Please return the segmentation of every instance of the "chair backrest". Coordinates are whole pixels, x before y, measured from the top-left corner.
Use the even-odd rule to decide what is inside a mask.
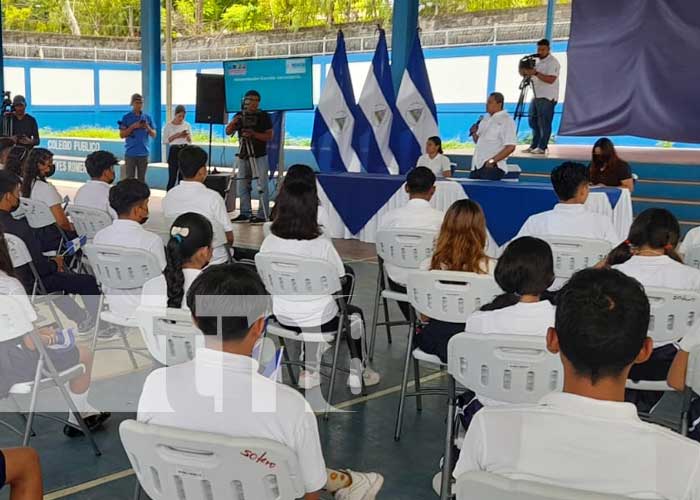
[[[20,205],[29,226],[35,229],[46,227],[56,223],[55,217],[54,216],[47,204],[42,201],[21,197],[20,200]]]
[[[0,295],[0,342],[16,339],[33,330],[33,323],[26,317],[25,311],[18,299],[8,295]]]
[[[684,256],[684,264],[700,269],[700,245],[688,248]]]
[[[111,225],[112,223],[112,218],[110,214],[104,211],[95,208],[76,205],[70,205],[67,210],[67,214],[70,218],[78,235],[87,237],[88,239],[92,239],[98,231]]]
[[[700,393],[700,344],[692,349],[689,355],[686,374],[686,386],[691,389],[696,394]]]
[[[448,345],[448,371],[458,382],[483,397],[509,403],[535,403],[548,393],[561,390],[563,383],[563,368],[559,357],[547,352],[545,336],[501,334],[475,334],[467,332],[453,336]]]
[[[434,271],[415,271],[409,272],[406,287],[409,300],[412,306],[420,313],[437,320],[456,323],[464,323],[471,313],[490,301],[502,292],[492,276],[465,272],[432,270]]]
[[[700,324],[700,293],[688,290],[678,290],[649,287],[645,289],[650,305],[650,319],[648,333],[655,343],[664,343],[676,341],[685,336]]]
[[[270,235],[271,233],[272,222],[270,221],[268,221],[264,223],[262,227],[263,229],[263,236],[266,237]]]
[[[605,258],[610,253],[612,246],[609,242],[602,240],[582,238],[551,236],[542,237],[549,244],[552,250],[554,263],[554,273],[557,278],[570,278],[576,271],[593,266]]]
[[[135,317],[143,336],[144,342],[152,357],[163,365],[170,366],[182,363],[194,359],[197,348],[204,346],[204,336],[194,325],[189,310],[140,306],[135,310]]]
[[[162,274],[159,262],[153,254],[145,250],[117,246],[88,244],[83,249],[97,280],[103,287],[107,287],[113,290],[141,288],[146,281]]]
[[[4,235],[12,262],[14,269],[18,268],[32,262],[32,257],[26,245],[21,238],[13,234],[5,233]]]
[[[392,228],[389,229],[380,229],[376,234],[376,250],[378,255],[384,262],[398,267],[410,269],[418,269],[422,261],[432,257],[433,252],[438,232],[431,230],[406,229]]]
[[[337,269],[328,261],[321,259],[301,257],[282,253],[257,253],[255,257],[256,268],[263,281],[268,292],[272,295],[331,295],[341,290],[341,284]]]
[[[291,500],[303,497],[305,492],[300,465],[294,452],[278,442],[265,439],[237,438],[141,423],[127,419],[120,426],[120,435],[123,446],[141,485],[151,499],[159,500]]]
[[[529,481],[511,479],[491,473],[478,471],[464,474],[457,478],[455,490],[457,500],[624,500],[629,497],[578,490]]]

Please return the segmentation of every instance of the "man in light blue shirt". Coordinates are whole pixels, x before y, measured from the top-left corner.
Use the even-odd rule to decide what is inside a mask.
[[[145,182],[146,170],[148,165],[149,145],[149,138],[156,138],[156,132],[152,118],[147,114],[143,112],[143,98],[140,94],[136,93],[131,96],[132,111],[124,115],[119,122],[120,132],[120,137],[125,139],[125,166],[121,173],[121,179],[137,177],[140,181]]]

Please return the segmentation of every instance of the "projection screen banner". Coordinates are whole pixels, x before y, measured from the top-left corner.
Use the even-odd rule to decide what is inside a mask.
[[[568,48],[568,68],[566,101],[559,133],[563,135],[632,135],[668,141],[700,143],[700,0],[573,0],[571,30]]]

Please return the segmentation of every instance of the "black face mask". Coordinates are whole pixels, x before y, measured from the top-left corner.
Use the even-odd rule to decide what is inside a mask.
[[[143,225],[149,220],[149,217],[147,216],[143,217],[139,220],[139,222],[142,226]]]

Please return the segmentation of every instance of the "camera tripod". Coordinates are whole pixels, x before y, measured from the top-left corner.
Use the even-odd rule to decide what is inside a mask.
[[[516,121],[516,134],[519,130],[520,124],[522,118],[528,115],[528,113],[525,109],[525,102],[528,91],[528,89],[532,84],[532,80],[531,76],[524,76],[519,86],[520,93],[518,101],[514,112],[513,117]]]
[[[246,157],[245,159],[249,162],[251,173],[251,181],[257,180],[257,188],[259,205],[262,209],[265,221],[269,221],[269,217],[267,204],[264,200],[264,195],[263,182],[267,182],[267,172],[261,173],[258,168],[258,164],[255,156],[254,147],[250,138],[240,136],[240,148]],[[240,177],[240,167],[236,179],[238,180],[245,179],[245,177]]]

